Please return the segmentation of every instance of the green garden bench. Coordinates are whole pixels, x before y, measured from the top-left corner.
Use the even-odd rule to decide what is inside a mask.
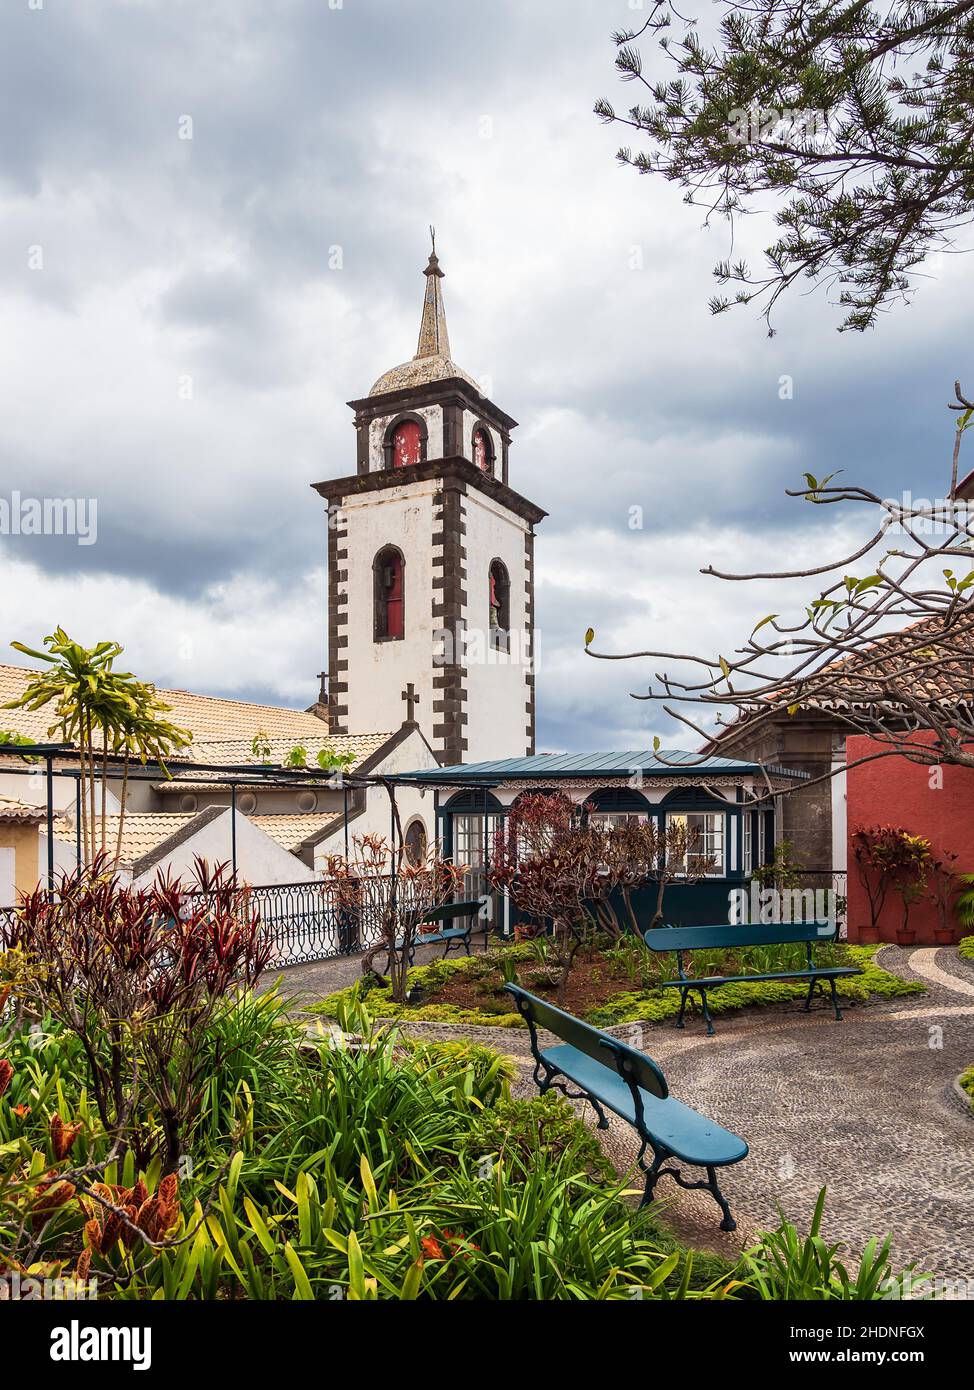
[[[589,1100],[599,1117],[599,1130],[609,1127],[603,1106],[632,1125],[642,1142],[637,1161],[646,1177],[641,1206],[651,1203],[659,1177],[670,1175],[684,1189],[708,1189],[722,1212],[721,1229],[731,1231],[737,1226],[716,1178],[716,1169],[737,1163],[749,1154],[746,1141],[670,1095],[665,1077],[655,1061],[620,1040],[601,1031],[517,986],[509,983],[505,987],[528,1025],[535,1064],[533,1075],[542,1095],[554,1086],[570,1098]],[[678,1168],[663,1166],[671,1160],[706,1170],[707,1181],[689,1181]],[[563,1040],[559,1045],[541,1048],[537,1030],[544,1029]],[[566,1081],[579,1087],[578,1091],[569,1090]],[[651,1164],[645,1160],[649,1149],[653,1155]]]
[[[836,937],[836,924],[824,920],[790,923],[649,928],[643,935],[647,946],[656,953],[676,953],[678,978],[659,982],[661,988],[680,989],[681,1001],[676,1027],[683,1028],[688,995],[694,991],[699,993],[708,1036],[715,1033],[707,1001],[707,991],[732,983],[781,980],[808,980],[808,992],[804,1007],[809,1012],[816,988],[822,988],[823,981],[828,983],[836,1020],[843,1018],[836,995],[835,982],[838,978],[862,974],[861,968],[856,966],[820,966],[814,961],[813,946],[833,942]],[[746,975],[692,977],[686,973],[684,955],[693,951],[755,946],[772,946],[804,942],[806,950],[806,968],[774,970]]]
[[[486,898],[445,904],[429,912],[424,919],[424,923],[444,923],[436,931],[428,934],[414,934],[409,956],[409,964],[412,966],[417,946],[444,944],[443,959],[455,947],[462,947],[469,956],[472,920],[480,913]],[[467,919],[463,925],[448,925],[463,916]],[[397,950],[402,947],[402,938],[397,941]]]

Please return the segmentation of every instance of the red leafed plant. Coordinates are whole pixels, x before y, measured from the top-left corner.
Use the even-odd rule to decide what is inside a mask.
[[[625,931],[639,932],[662,921],[664,889],[676,878],[692,883],[708,871],[714,861],[696,850],[696,831],[675,822],[660,830],[652,820],[633,819],[619,824],[601,824],[592,806],[575,808],[565,796],[549,793],[532,793],[519,797],[496,836],[490,876],[492,886],[505,891],[529,922],[523,934],[548,931],[558,967],[558,1004],[565,1004],[569,979],[577,954],[600,930],[617,937]],[[656,907],[650,922],[640,921],[633,899],[634,893],[656,884]]]
[[[236,986],[253,987],[267,963],[272,949],[246,893],[222,864],[212,869],[198,858],[189,884],[161,875],[149,889],[124,885],[102,856],[93,864],[64,875],[52,896],[40,889],[26,897],[0,936],[0,946],[17,947],[33,964],[29,986],[34,1002],[79,1039],[87,1062],[91,1089],[105,1130],[131,1144],[142,1164],[161,1151],[164,1173],[177,1169],[184,1139],[201,1102],[202,1056],[196,1044],[224,995]]]
[[[570,974],[578,951],[592,935],[593,921],[586,904],[591,900],[598,861],[593,859],[593,837],[578,821],[570,801],[562,795],[539,793],[520,797],[496,837],[490,875],[491,886],[508,892],[516,907],[527,915],[536,933],[549,929],[559,969],[557,982],[558,1002],[564,1004]]]

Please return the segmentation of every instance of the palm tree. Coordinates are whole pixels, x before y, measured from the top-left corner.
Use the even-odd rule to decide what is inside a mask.
[[[78,747],[81,784],[81,836],[84,856],[90,864],[106,846],[108,758],[120,755],[125,759],[120,817],[115,849],[116,866],[120,852],[130,760],[134,754],[143,763],[154,757],[166,775],[165,757],[191,742],[191,733],[160,717],[171,709],[159,699],[154,686],[138,681],[131,673],[115,671],[114,662],[124,649],[118,643],[102,642],[89,649],[72,640],[61,626],[43,640],[44,651],[14,641],[11,645],[18,651],[45,663],[47,667],[31,679],[20,696],[5,707],[37,710],[54,702],[54,720],[48,733]],[[101,772],[100,835],[96,802],[99,763]]]

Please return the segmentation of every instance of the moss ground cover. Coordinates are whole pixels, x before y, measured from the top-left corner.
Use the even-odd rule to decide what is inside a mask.
[[[392,1002],[389,990],[379,985],[368,992],[369,1009],[377,1016],[502,1028],[523,1026],[502,986],[509,977],[532,991],[554,997],[553,973],[537,942],[496,948],[483,954],[417,966],[410,976],[411,998],[405,1008]],[[638,941],[596,945],[579,958],[571,979],[566,1008],[598,1026],[669,1019],[679,1011],[678,991],[659,988],[658,980],[673,978],[675,971],[672,957],[651,955]],[[838,943],[819,952],[822,963],[859,965],[864,974],[839,980],[837,990],[845,999],[892,998],[924,992],[919,981],[905,981],[884,970],[874,959],[879,946],[852,946]],[[698,975],[752,973],[804,964],[804,950],[799,946],[792,951],[755,948],[698,953],[693,965]],[[716,1014],[743,1008],[804,999],[808,988],[799,982],[757,981],[719,987],[709,995],[710,1010]],[[311,1012],[333,1016],[350,995],[347,990],[336,992],[313,1006]]]

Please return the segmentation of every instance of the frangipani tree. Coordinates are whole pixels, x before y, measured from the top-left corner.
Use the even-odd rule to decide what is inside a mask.
[[[801,609],[757,616],[749,633],[743,628],[738,646],[720,652],[677,652],[658,646],[618,654],[593,650],[594,630],[584,636],[587,654],[605,660],[652,659],[663,663],[647,691],[633,698],[652,701],[692,731],[705,749],[722,729],[746,730],[752,737],[768,725],[810,709],[829,713],[850,733],[868,735],[874,748],[865,758],[899,755],[928,766],[953,765],[974,768],[974,510],[969,483],[958,480],[962,438],[974,420],[974,404],[955,382],[955,401],[948,407],[957,413],[950,473],[935,496],[883,497],[869,488],[841,481],[837,473],[821,477],[806,473],[803,487],[788,492],[817,507],[845,506],[868,518],[865,539],[852,551],[803,570],[729,574],[705,566],[703,573],[728,583],[809,581],[810,596]]]

